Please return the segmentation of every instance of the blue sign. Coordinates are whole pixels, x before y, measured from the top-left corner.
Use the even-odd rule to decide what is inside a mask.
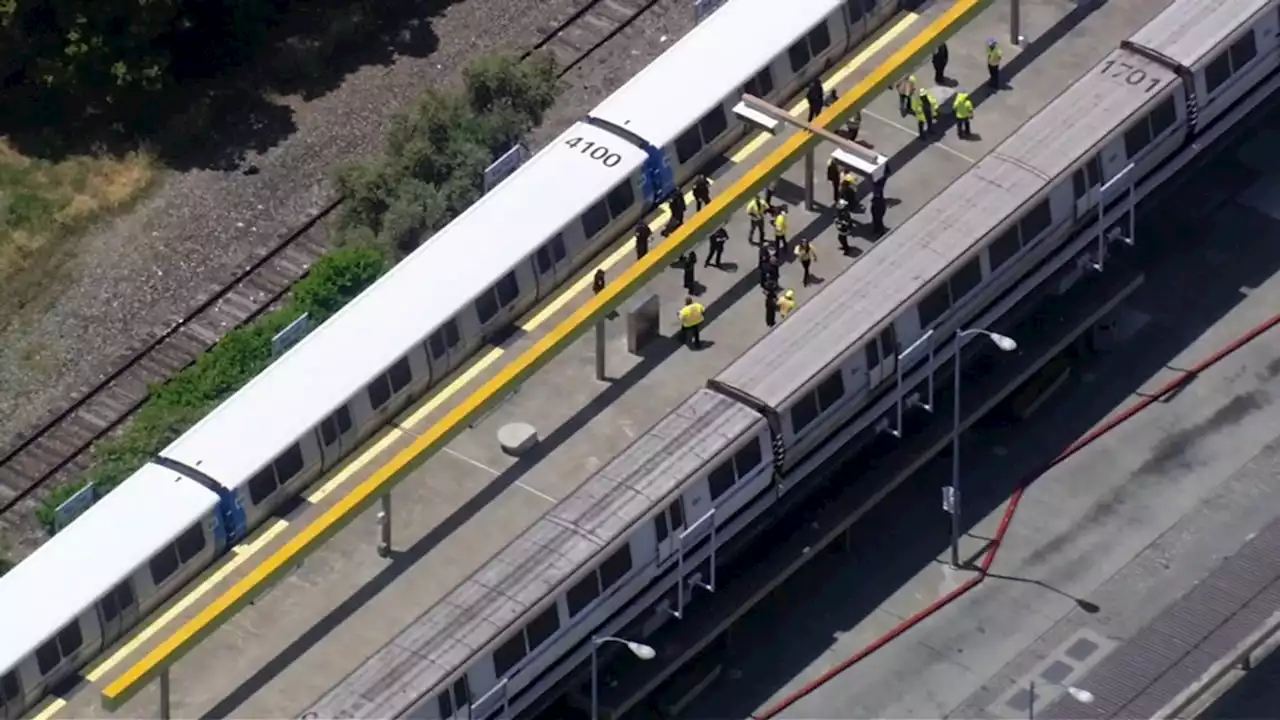
[[[531,157],[527,148],[522,144],[517,144],[500,157],[485,170],[483,180],[485,193],[489,192],[507,177],[513,173]]]
[[[695,23],[700,23],[728,0],[695,0],[694,4],[695,16]]]
[[[273,337],[272,344],[273,357],[278,357],[300,341],[310,330],[308,313],[304,313]]]
[[[96,488],[93,484],[88,484],[58,506],[55,511],[54,524],[55,533],[63,529],[95,503],[97,499]]]

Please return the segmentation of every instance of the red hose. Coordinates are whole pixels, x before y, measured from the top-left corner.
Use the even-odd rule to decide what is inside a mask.
[[[752,717],[756,720],[769,720],[837,676],[979,585],[987,576],[1010,526],[1024,492],[1031,482],[1159,400],[1163,399],[1204,371],[1267,331],[1280,324],[1280,313],[1264,321],[1165,384],[1154,393],[1147,395],[1072,443],[1040,469],[1023,478],[1009,500],[997,531],[980,564],[977,575],[896,626],[890,631],[859,650],[795,692],[764,711]]]

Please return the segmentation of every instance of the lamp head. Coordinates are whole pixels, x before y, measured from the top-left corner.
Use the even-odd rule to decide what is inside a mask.
[[[637,657],[642,660],[648,660],[652,659],[656,656],[656,652],[651,646],[636,642],[629,641],[625,643],[628,649]]]

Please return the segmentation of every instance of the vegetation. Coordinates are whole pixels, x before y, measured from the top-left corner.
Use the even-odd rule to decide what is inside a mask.
[[[554,67],[544,60],[522,63],[508,56],[482,58],[466,72],[465,94],[429,93],[412,113],[395,119],[384,158],[379,164],[342,169],[337,182],[348,199],[340,222],[341,248],[320,259],[293,289],[286,306],[226,335],[199,360],[169,380],[152,388],[146,401],[124,431],[94,447],[94,464],[82,479],[56,488],[37,510],[38,521],[52,533],[57,507],[90,482],[100,496],[108,492],[272,362],[272,337],[305,312],[314,326],[323,322],[375,280],[395,257],[417,245],[422,238],[444,225],[481,195],[484,168],[531,129],[554,100],[556,85]]]

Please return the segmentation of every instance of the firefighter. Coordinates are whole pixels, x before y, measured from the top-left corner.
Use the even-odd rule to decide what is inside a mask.
[[[1000,68],[1003,55],[998,42],[994,37],[987,40],[987,50],[986,55],[987,67],[989,74],[988,86],[993,90],[1000,90]]]
[[[852,248],[848,243],[853,231],[853,218],[846,201],[840,200],[837,204],[836,225],[838,242],[842,251],[847,254],[852,252]]]
[[[794,310],[796,303],[793,290],[788,289],[781,293],[777,302],[779,314],[785,319]]]

